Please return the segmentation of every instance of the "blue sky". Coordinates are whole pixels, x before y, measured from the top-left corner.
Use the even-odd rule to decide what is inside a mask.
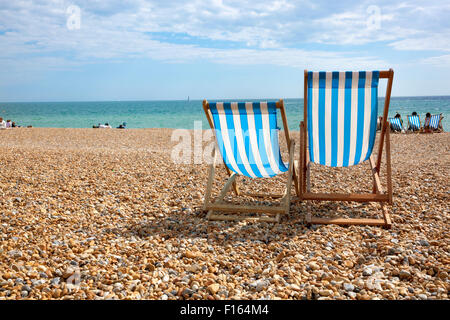
[[[450,95],[450,1],[312,1],[263,0],[257,1],[197,0],[193,1],[93,0],[67,1],[63,0],[17,1],[0,1],[0,101],[144,100],[201,98],[294,98],[303,96],[303,70],[376,70],[393,68],[395,72],[393,96]]]

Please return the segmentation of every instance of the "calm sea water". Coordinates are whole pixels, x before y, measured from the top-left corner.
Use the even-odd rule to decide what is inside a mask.
[[[90,128],[95,124],[108,122],[111,126],[116,127],[123,122],[127,123],[127,128],[181,128],[192,129],[195,121],[202,121],[204,129],[209,127],[203,112],[202,103],[199,99],[190,101],[120,101],[98,102],[38,102],[16,103],[0,103],[0,116],[6,120],[10,119],[23,126],[30,125],[34,127],[83,128]],[[391,98],[389,115],[394,116],[397,112],[401,114],[406,126],[406,116],[415,110],[423,120],[427,111],[433,114],[444,113],[443,124],[444,130],[448,131],[450,127],[450,96],[432,96],[430,97],[403,97]],[[290,130],[298,130],[299,124],[303,117],[303,99],[286,99],[285,103]],[[379,115],[383,112],[384,99],[379,99]],[[250,102],[259,100],[246,100]]]

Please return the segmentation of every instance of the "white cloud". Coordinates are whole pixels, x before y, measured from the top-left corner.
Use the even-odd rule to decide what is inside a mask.
[[[389,45],[393,47],[398,50],[420,51],[427,50],[450,51],[450,31],[445,33],[441,33],[437,32],[433,34],[428,34],[420,33],[418,37],[414,38],[409,38],[394,42]]]
[[[365,65],[369,68],[386,67],[389,62],[363,48],[342,51],[335,46],[358,46],[375,42],[388,42],[395,50],[416,50],[423,48],[445,51],[449,50],[449,26],[445,16],[450,7],[444,3],[406,3],[393,4],[389,1],[379,2],[380,14],[380,30],[367,28],[369,2],[355,4],[349,1],[338,2],[269,0],[265,1],[234,0],[152,1],[135,0],[29,1],[25,0],[0,3],[0,44],[4,49],[0,51],[0,66],[10,68],[39,61],[40,65],[35,67],[71,68],[75,65],[93,62],[97,59],[116,61],[137,58],[147,58],[173,62],[204,60],[221,63],[240,64],[266,64],[327,69],[354,69]],[[68,30],[66,26],[67,17],[66,8],[73,3],[81,8],[81,30]],[[172,39],[160,40],[154,37],[156,33],[174,33],[188,35],[191,43],[178,43]],[[437,20],[441,28],[440,33],[429,32],[436,26]],[[311,44],[316,45],[315,49],[304,49]],[[430,19],[430,15],[436,15],[439,19]],[[334,51],[329,51],[326,45],[331,45]]]
[[[442,68],[450,68],[450,54],[445,55],[437,56],[422,59],[421,63],[422,62],[423,64],[427,64]]]

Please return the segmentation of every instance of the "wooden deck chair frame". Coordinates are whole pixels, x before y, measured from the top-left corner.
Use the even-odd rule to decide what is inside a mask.
[[[223,163],[229,176],[227,181],[218,195],[214,200],[212,197],[212,186],[215,176],[215,169],[217,162],[217,157],[221,157],[217,149],[217,143],[214,148],[213,153],[213,163],[210,165],[204,203],[203,210],[207,212],[206,218],[209,220],[250,220],[270,222],[279,222],[282,214],[286,215],[289,213],[291,201],[291,187],[293,183],[297,196],[299,195],[298,182],[296,171],[297,164],[294,163],[294,159],[295,141],[290,137],[283,100],[279,100],[276,104],[276,108],[280,110],[287,145],[289,152],[289,162],[288,177],[284,194],[263,194],[243,193],[239,191],[236,179],[238,175],[232,171]],[[280,205],[276,206],[250,205],[236,205],[227,203],[223,200],[232,186],[235,195],[240,195],[249,196],[255,198],[270,198],[275,199],[280,198]],[[214,124],[208,101],[204,99],[203,104],[203,108],[210,126],[214,130]],[[253,217],[243,216],[242,213],[264,213],[270,216],[265,216]],[[216,214],[215,211],[226,212],[227,214]],[[238,213],[236,214],[229,214],[230,213]]]
[[[326,201],[376,202],[380,203],[381,208],[383,215],[383,219],[332,218],[320,218],[314,217],[308,212],[305,220],[309,224],[326,224],[349,225],[361,225],[382,226],[390,229],[392,224],[388,209],[386,208],[385,203],[390,205],[393,204],[391,170],[390,135],[390,124],[387,120],[394,72],[391,68],[387,71],[380,71],[379,78],[388,79],[384,107],[381,132],[379,138],[378,153],[376,162],[372,154],[368,160],[371,170],[373,181],[373,188],[372,193],[365,193],[361,194],[353,193],[346,194],[332,193],[313,193],[310,189],[310,167],[309,154],[307,151],[307,118],[308,90],[307,86],[308,74],[307,70],[304,71],[304,120],[300,125],[300,147],[299,176],[299,201],[309,200]],[[382,157],[383,145],[386,147],[386,178],[387,190],[385,191],[381,184],[380,175],[380,170]]]

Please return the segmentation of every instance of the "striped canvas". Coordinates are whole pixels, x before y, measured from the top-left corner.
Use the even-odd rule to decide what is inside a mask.
[[[223,159],[228,168],[237,174],[253,178],[260,177],[271,177],[289,170],[282,160],[278,140],[277,113],[276,102],[254,102],[230,103],[218,102],[209,104],[213,118],[217,142]]]
[[[438,129],[440,119],[441,115],[432,115],[430,121],[430,128],[436,130]]]
[[[307,107],[308,117],[307,121],[310,161],[320,164],[335,167],[344,167],[355,165],[368,159],[371,155],[374,143],[377,125],[378,99],[378,89],[379,71],[362,72],[308,72],[308,103]]]
[[[417,131],[420,130],[420,121],[419,116],[415,115],[414,116],[410,115],[412,116],[408,116],[409,125],[411,130],[413,131]]]
[[[402,130],[402,126],[401,122],[399,118],[389,118],[389,121],[391,125],[391,128],[395,131],[400,131]]]

